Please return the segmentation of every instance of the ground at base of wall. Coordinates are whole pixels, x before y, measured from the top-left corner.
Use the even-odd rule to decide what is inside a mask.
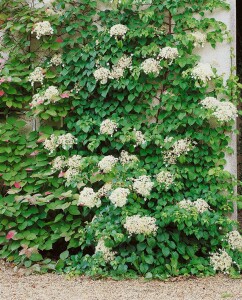
[[[143,280],[116,281],[110,280],[92,280],[81,277],[77,277],[69,279],[67,277],[54,274],[38,275],[33,275],[25,276],[18,272],[14,272],[12,268],[7,267],[0,262],[0,299],[3,300],[129,300],[200,300],[216,300],[221,299],[242,300],[242,279],[232,279],[225,276],[219,275],[215,277],[186,279],[184,278],[174,278],[168,281],[151,281],[147,282]]]

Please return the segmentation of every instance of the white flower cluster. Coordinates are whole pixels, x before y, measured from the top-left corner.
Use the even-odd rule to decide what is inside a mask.
[[[197,199],[197,200],[193,202],[190,200],[188,200],[184,199],[178,203],[178,206],[182,209],[188,210],[188,211],[194,208],[196,209],[198,213],[202,213],[210,209],[210,207],[206,201],[202,199]]]
[[[64,174],[64,178],[66,179],[67,183],[69,183],[75,179],[79,174],[80,173],[78,169],[73,168],[69,168]]]
[[[97,246],[95,248],[95,253],[100,252],[102,252],[103,257],[106,262],[114,261],[115,257],[116,252],[109,250],[111,249],[107,247],[106,248],[105,243],[103,239],[100,239],[98,242]]]
[[[64,169],[66,166],[65,156],[58,156],[52,161],[51,165],[52,163],[52,169],[53,171],[60,170]]]
[[[230,244],[231,249],[236,250],[238,250],[242,252],[242,237],[240,233],[236,230],[234,230],[230,232],[227,235],[227,239],[229,246]]]
[[[110,196],[109,197],[110,201],[114,204],[115,207],[123,207],[127,202],[127,197],[130,193],[129,189],[125,188],[117,188],[113,191],[112,191]]]
[[[161,49],[159,54],[158,56],[159,60],[160,58],[163,59],[170,60],[172,61],[178,57],[179,55],[178,49],[173,47],[165,47]]]
[[[106,84],[109,78],[110,79],[115,79],[117,80],[123,77],[125,69],[130,68],[132,63],[132,58],[125,55],[123,55],[119,60],[117,64],[113,66],[112,70],[110,71],[109,69],[102,67],[94,71],[94,76],[96,80],[96,81],[100,81],[101,84]]]
[[[103,134],[111,135],[112,136],[117,129],[118,128],[118,124],[115,122],[109,119],[107,119],[103,121],[100,126],[100,133]]]
[[[111,37],[113,36],[115,37],[119,37],[123,38],[127,32],[128,31],[128,27],[124,25],[121,24],[117,24],[111,27],[109,32]]]
[[[41,82],[39,83],[43,84],[43,81],[45,77],[44,74],[44,69],[43,69],[40,67],[36,67],[32,73],[30,73],[29,78],[28,80],[30,81],[32,86],[33,86],[35,82]]]
[[[192,33],[191,34],[194,40],[194,47],[204,47],[207,40],[207,35],[199,31],[196,31]]]
[[[61,65],[63,61],[62,60],[62,55],[60,54],[57,54],[53,55],[53,56],[50,61],[50,64],[56,66],[57,66]]]
[[[70,168],[75,169],[79,169],[81,165],[82,156],[80,155],[73,155],[72,157],[68,158],[67,162],[67,166]]]
[[[154,185],[155,184],[151,181],[150,176],[142,175],[132,181],[134,181],[133,186],[134,191],[143,196],[144,197],[145,197],[149,196]]]
[[[206,83],[211,80],[211,79],[215,77],[215,75],[212,69],[210,64],[206,63],[198,63],[191,71],[191,76],[196,80],[200,80],[205,83]]]
[[[164,184],[166,189],[167,189],[173,184],[174,180],[174,176],[171,172],[167,171],[163,171],[159,172],[156,176],[157,183],[158,182]]]
[[[94,71],[94,74],[93,74],[96,80],[96,81],[100,81],[101,84],[106,84],[110,76],[110,72],[109,69],[102,67]]]
[[[51,25],[49,21],[42,21],[44,22],[39,22],[35,24],[34,23],[34,27],[31,33],[33,34],[34,33],[36,34],[36,38],[39,39],[42,37],[40,36],[48,35],[52,35],[54,32],[53,27],[52,29]]]
[[[99,169],[104,173],[106,173],[110,172],[115,165],[118,161],[118,158],[113,157],[115,156],[109,155],[107,156],[105,156],[98,164]]]
[[[144,72],[146,74],[153,74],[158,75],[160,71],[162,68],[159,61],[153,58],[149,58],[147,59],[141,64],[141,68]]]
[[[51,138],[45,140],[43,144],[44,144],[44,148],[52,153],[60,146],[65,150],[69,150],[73,145],[77,143],[77,140],[72,134],[68,133],[58,136],[58,137],[53,134],[49,137]]]
[[[187,153],[194,148],[191,141],[187,138],[183,139],[181,139],[176,141],[172,146],[172,149],[165,152],[164,153],[164,161],[167,163],[171,164],[175,164],[178,157],[179,157],[184,154],[188,154]]]
[[[136,146],[142,145],[146,143],[146,140],[144,135],[141,131],[137,131],[135,128],[133,132],[135,137],[136,142]]]
[[[120,156],[119,161],[120,159],[120,163],[124,166],[125,165],[133,164],[139,161],[137,157],[138,156],[132,155],[130,155],[127,151],[123,150],[122,149]]]
[[[50,102],[55,103],[59,100],[59,96],[60,94],[58,90],[55,86],[51,86],[46,89],[46,91],[42,94],[38,93],[34,95],[31,104],[30,102],[30,107],[32,108],[36,107],[41,104],[45,104],[46,105],[50,103]]]
[[[108,193],[112,188],[112,183],[106,183],[98,190],[97,195],[99,197],[103,197],[107,195]]]
[[[219,252],[218,252],[211,254],[210,261],[210,263],[215,271],[220,271],[226,273],[228,273],[229,270],[232,265],[233,262],[231,257],[229,255],[225,250],[220,249]]]
[[[120,68],[124,69],[129,68],[131,67],[132,63],[132,57],[129,57],[125,55],[123,55],[119,60],[117,64],[117,67]]]
[[[87,206],[88,208],[92,208],[96,206],[99,207],[101,204],[101,202],[97,194],[97,193],[94,192],[92,188],[84,187],[84,188],[81,192],[79,196],[79,199],[77,204],[83,206]]]
[[[224,122],[228,122],[235,119],[237,117],[238,113],[236,106],[232,103],[228,101],[224,101],[222,102],[217,99],[213,97],[208,97],[201,101],[202,106],[206,108],[206,109],[210,109],[213,111],[212,114],[218,121]]]
[[[156,219],[152,217],[144,216],[143,217],[139,215],[132,215],[134,216],[126,217],[126,219],[124,224],[124,228],[129,232],[129,235],[135,234],[154,235],[156,234],[158,227],[156,224]]]

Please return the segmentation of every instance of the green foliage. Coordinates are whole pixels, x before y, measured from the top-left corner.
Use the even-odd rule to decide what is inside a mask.
[[[229,132],[233,130],[233,121],[221,122],[211,117],[211,112],[204,109],[200,103],[205,97],[217,97],[238,104],[238,79],[232,75],[225,83],[222,76],[216,74],[212,84],[191,78],[191,71],[199,61],[199,56],[194,53],[194,38],[190,33],[198,31],[207,33],[207,41],[212,47],[229,37],[225,24],[213,18],[204,16],[216,8],[228,9],[227,1],[219,0],[176,1],[172,0],[143,2],[123,0],[104,4],[113,9],[101,10],[96,1],[84,0],[58,0],[53,3],[52,9],[60,14],[46,15],[46,9],[24,5],[25,1],[2,1],[0,8],[4,8],[4,16],[0,15],[4,31],[3,46],[11,52],[0,75],[5,79],[0,88],[4,93],[1,97],[1,109],[7,113],[9,108],[26,109],[28,116],[41,118],[41,127],[34,132],[18,135],[24,123],[8,117],[7,122],[0,125],[1,137],[0,151],[8,154],[1,156],[1,168],[2,197],[0,203],[0,256],[40,271],[53,270],[96,276],[112,276],[116,278],[144,276],[148,279],[191,274],[199,276],[215,273],[209,262],[209,255],[224,247],[237,263],[241,265],[241,252],[231,250],[224,236],[236,225],[227,217],[233,210],[235,178],[224,170],[226,152],[231,153]],[[106,184],[112,184],[112,189],[125,188],[130,190],[126,205],[117,208],[109,199],[110,191],[101,196],[101,204],[91,207],[80,205],[79,195],[85,186],[97,193]],[[147,216],[156,219],[157,234],[130,234],[124,227],[127,217],[134,215]],[[171,61],[165,59],[159,60],[159,73],[146,75],[141,66],[145,59],[158,57],[160,49],[168,46],[177,48],[180,55]],[[132,59],[131,67],[125,68],[120,79],[109,78],[104,85],[94,78],[94,72],[102,66],[111,72],[123,55]],[[97,166],[104,156],[112,155],[118,158],[123,150],[137,157],[139,161],[130,165],[118,163],[108,172],[104,172]],[[59,146],[51,152],[43,146],[43,141],[53,135],[57,138],[66,133],[71,133],[78,141],[69,149]],[[59,156],[66,162],[75,155],[81,156],[78,172],[67,180],[67,165],[61,169],[53,169],[53,160]],[[37,93],[43,95],[49,86],[58,87],[59,95],[47,103],[40,103],[29,111],[29,103]],[[145,197],[132,188],[134,179],[144,175],[149,175],[154,187]],[[169,163],[166,158],[175,143],[181,139],[190,143],[189,149],[176,157],[175,163]],[[53,34],[42,36],[38,41],[31,32],[36,22],[49,21],[53,29]],[[193,202],[202,198],[211,208],[200,214],[196,208],[182,209],[178,203],[184,199],[189,199]],[[119,124],[113,135],[100,134],[100,125],[107,118]],[[36,67],[43,67],[45,77],[42,85],[36,81],[32,87],[28,78]],[[174,183],[167,188],[156,180],[160,171],[167,171],[174,176]],[[117,24],[122,24],[129,28],[124,38],[110,36],[110,28]],[[94,251],[101,240],[106,250],[115,252],[113,260],[105,259],[105,251]],[[51,57],[61,52],[63,62],[57,66],[50,65]],[[137,131],[142,131],[145,142],[140,144],[136,136]],[[49,258],[59,259],[55,266]],[[201,18],[194,18],[194,14],[199,14]],[[9,238],[9,231],[14,235]],[[238,272],[236,268],[230,272]],[[172,136],[173,140],[165,139]]]

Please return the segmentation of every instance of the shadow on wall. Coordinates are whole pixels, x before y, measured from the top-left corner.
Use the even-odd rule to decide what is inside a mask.
[[[242,2],[241,0],[237,0],[236,2],[237,18],[237,50],[236,48],[237,56],[237,73],[240,78],[240,82],[242,83]],[[238,179],[242,181],[242,117],[241,115],[238,119],[238,128],[240,132],[239,136],[238,137],[238,167]],[[238,220],[240,223],[240,227],[242,228],[242,202],[238,203]],[[238,193],[242,195],[242,187],[238,187]],[[239,107],[241,111],[242,109],[242,105],[241,103]]]

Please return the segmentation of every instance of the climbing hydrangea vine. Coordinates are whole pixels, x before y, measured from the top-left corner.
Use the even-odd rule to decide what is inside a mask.
[[[231,153],[229,132],[234,131],[234,120],[238,113],[236,106],[239,100],[238,80],[232,73],[227,82],[209,62],[202,64],[196,50],[209,44],[213,46],[229,37],[225,24],[213,18],[204,17],[204,13],[230,8],[225,0],[196,1],[191,5],[185,0],[120,1],[60,0],[27,4],[24,0],[4,1],[0,5],[6,13],[0,16],[3,37],[1,41],[2,60],[0,88],[1,106],[6,113],[14,107],[35,121],[34,132],[24,134],[27,138],[15,139],[23,125],[7,117],[7,124],[0,124],[3,132],[0,149],[7,150],[11,157],[1,158],[1,182],[3,186],[0,207],[0,256],[37,271],[53,270],[95,276],[131,277],[142,276],[161,279],[170,276],[212,274],[219,271],[226,273],[239,273],[242,265],[241,236],[235,229],[236,223],[227,217],[233,212],[235,178],[224,169],[226,152]],[[15,140],[24,153],[14,152]],[[21,166],[19,173],[13,172],[16,163]],[[21,51],[23,60],[17,60]]]

